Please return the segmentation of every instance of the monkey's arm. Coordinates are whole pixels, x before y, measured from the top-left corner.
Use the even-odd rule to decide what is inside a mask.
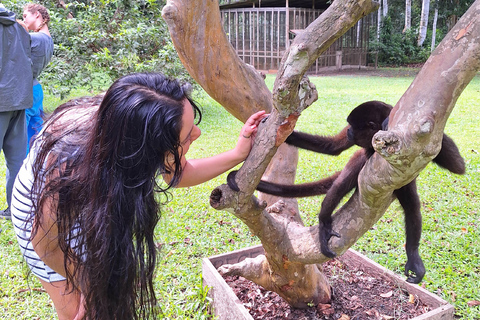
[[[450,137],[443,133],[443,137],[441,149],[439,154],[432,160],[441,167],[445,168],[453,173],[460,174],[465,174],[465,162],[458,149],[455,143]]]
[[[357,186],[358,176],[360,172],[367,160],[368,156],[364,148],[355,152],[327,193],[322,203],[318,218],[319,218],[319,239],[321,247],[321,252],[326,256],[332,258],[337,255],[328,247],[328,240],[333,236],[340,237],[338,233],[332,230],[332,216],[333,212],[340,202],[343,197],[350,191]]]
[[[314,135],[296,131],[293,131],[290,135],[285,141],[287,144],[295,146],[304,149],[312,151],[319,153],[331,155],[338,155],[345,150],[353,146],[353,143],[348,140],[347,135],[347,131],[350,126],[346,126],[341,132],[336,135],[332,136],[326,136]]]

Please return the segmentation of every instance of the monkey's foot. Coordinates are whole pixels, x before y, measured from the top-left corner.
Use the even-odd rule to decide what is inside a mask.
[[[416,257],[418,258],[410,258],[408,259],[406,264],[405,265],[405,274],[407,277],[407,282],[416,284],[421,282],[426,272],[424,265],[420,257]]]
[[[332,230],[332,228],[325,225],[322,228],[322,222],[318,225],[320,226],[319,235],[320,245],[322,254],[326,256],[326,257],[333,258],[336,256],[336,253],[329,249],[328,242],[332,236],[334,236],[340,238],[340,234]]]

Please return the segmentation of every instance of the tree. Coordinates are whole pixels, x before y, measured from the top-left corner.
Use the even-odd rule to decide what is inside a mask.
[[[422,9],[420,23],[419,29],[418,42],[417,41],[418,46],[422,46],[424,41],[425,40],[428,26],[429,8],[430,4],[430,0],[422,0]]]
[[[432,27],[432,34],[431,51],[433,51],[434,50],[436,42],[436,33],[438,14],[438,6],[436,2],[435,5],[435,9],[433,22]]]
[[[219,271],[225,274],[238,274],[276,292],[294,307],[305,307],[310,303],[327,302],[330,298],[330,290],[327,281],[316,265],[328,260],[319,252],[318,227],[304,227],[294,203],[268,197],[269,205],[253,196],[255,188],[275,154],[275,164],[267,175],[267,179],[292,180],[294,170],[283,170],[291,167],[291,158],[282,143],[291,132],[302,111],[317,99],[317,91],[304,75],[307,69],[330,44],[364,15],[374,11],[378,6],[371,0],[337,0],[313,23],[296,37],[283,58],[272,92],[267,89],[260,74],[240,60],[221,29],[218,1],[204,0],[179,0],[169,0],[162,11],[180,58],[194,79],[216,100],[239,119],[243,120],[254,111],[261,109],[270,110],[271,115],[260,128],[251,153],[237,174],[237,182],[241,192],[235,192],[223,184],[212,191],[210,202],[213,207],[231,212],[246,224],[261,241],[266,254],[234,265],[222,266]],[[334,216],[333,228],[342,236],[331,240],[330,247],[338,254],[342,254],[378,221],[393,200],[392,191],[412,181],[439,151],[444,127],[459,95],[480,68],[480,25],[476,18],[480,12],[480,0],[477,0],[433,53],[414,81],[396,105],[390,116],[389,131],[379,131],[372,140],[376,153],[366,164],[359,177],[359,186],[350,199]],[[283,177],[274,176],[276,171],[291,172]]]
[[[411,28],[411,0],[405,0],[405,25],[403,31],[404,32],[405,32]]]

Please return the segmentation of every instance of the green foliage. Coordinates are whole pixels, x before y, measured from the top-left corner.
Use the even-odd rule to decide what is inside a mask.
[[[49,28],[55,43],[54,55],[51,62],[41,75],[40,81],[46,90],[62,97],[66,96],[72,88],[78,86],[94,89],[105,88],[114,80],[123,75],[134,72],[160,71],[178,78],[189,78],[175,51],[171,42],[167,27],[161,16],[161,10],[166,1],[152,0],[135,1],[131,0],[111,0],[77,1],[67,2],[67,10],[57,7],[57,1],[51,0],[37,1],[48,8],[51,18]],[[16,12],[18,17],[22,17],[23,7],[28,1],[21,0],[4,1],[5,6]]]
[[[405,22],[405,0],[388,0],[389,6],[388,16],[383,19],[380,31],[380,39],[377,39],[377,25],[371,26],[370,46],[370,50],[378,53],[378,64],[385,66],[396,66],[422,63],[426,61],[430,54],[431,50],[432,28],[435,8],[438,8],[438,16],[435,42],[435,46],[438,45],[443,38],[470,6],[474,0],[463,0],[431,1],[428,26],[426,39],[422,47],[417,47],[418,28],[419,28],[422,6],[422,0],[412,0],[411,7],[411,28],[408,30],[404,30]]]
[[[380,65],[396,66],[412,64],[425,62],[428,58],[430,53],[430,46],[428,45],[421,47],[417,47],[417,33],[412,29],[407,30],[403,33],[396,31],[393,24],[391,16],[387,16],[383,21],[382,27],[380,33],[380,37],[379,41],[373,41],[372,45],[378,52],[378,61]]]

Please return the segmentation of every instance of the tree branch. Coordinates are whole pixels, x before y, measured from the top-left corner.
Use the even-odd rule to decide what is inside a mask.
[[[262,77],[252,66],[245,63],[239,58],[223,30],[221,22],[218,0],[168,0],[162,11],[162,15],[168,25],[173,42],[180,59],[190,74],[202,87],[208,94],[239,120],[245,122],[252,113],[261,110],[271,110],[272,102],[272,96]]]

